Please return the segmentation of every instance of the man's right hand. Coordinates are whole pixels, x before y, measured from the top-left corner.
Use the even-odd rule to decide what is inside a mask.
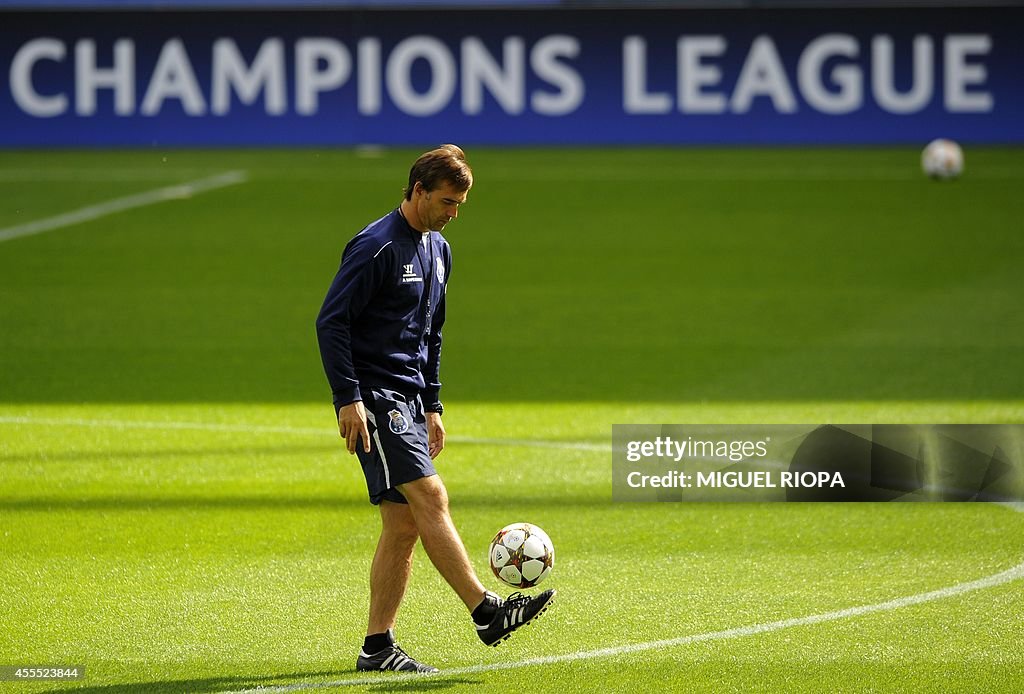
[[[345,441],[349,453],[354,454],[360,438],[362,439],[364,452],[369,453],[371,449],[370,439],[367,426],[366,412],[362,401],[356,401],[340,408],[338,421],[340,435]]]

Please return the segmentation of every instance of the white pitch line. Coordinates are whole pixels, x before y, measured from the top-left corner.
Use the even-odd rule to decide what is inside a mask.
[[[47,426],[68,426],[98,428],[163,430],[190,430],[241,433],[299,435],[337,438],[337,433],[331,428],[219,424],[213,423],[173,421],[141,421],[106,419],[60,418],[13,416],[0,416],[0,424],[13,424]],[[470,445],[497,445],[605,452],[611,452],[611,446],[607,444],[584,442],[496,438],[463,437],[449,436],[448,441]]]
[[[124,211],[170,200],[188,198],[201,193],[244,182],[248,175],[243,171],[229,171],[214,176],[164,187],[102,202],[55,216],[10,227],[0,230],[0,242],[38,234],[96,219]]]
[[[100,419],[33,417],[18,416],[0,416],[0,424],[14,424],[48,426],[69,426],[93,428],[170,430],[196,430],[247,433],[268,433],[324,436],[332,432],[328,429],[275,426],[221,424],[198,422]]]
[[[564,449],[604,452],[610,452],[612,448],[610,444],[579,442],[570,442],[543,440],[467,437],[452,436],[446,438],[454,442],[473,445],[500,445],[543,448]]]
[[[424,678],[442,678],[511,669],[609,657],[712,641],[740,638],[792,628],[889,611],[993,587],[1024,578],[1024,561],[1007,570],[979,579],[893,600],[800,617],[669,639],[639,643],[566,654],[533,658],[519,661],[453,668],[430,674],[398,673],[388,677],[374,676],[315,683],[298,683],[290,685],[264,686],[242,690],[225,690],[220,694],[281,694],[307,690],[372,685],[391,686]]]

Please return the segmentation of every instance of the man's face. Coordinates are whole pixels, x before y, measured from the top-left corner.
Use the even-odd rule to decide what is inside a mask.
[[[435,189],[427,192],[420,182],[416,184],[416,193],[417,211],[420,221],[430,230],[441,231],[450,220],[458,217],[458,209],[467,199],[468,191],[456,191],[449,183],[445,182]]]

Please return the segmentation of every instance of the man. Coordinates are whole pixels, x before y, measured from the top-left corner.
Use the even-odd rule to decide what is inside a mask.
[[[440,233],[466,200],[474,178],[462,150],[447,144],[421,155],[412,166],[401,206],[366,227],[349,242],[316,324],[323,365],[332,389],[339,430],[350,454],[357,453],[366,479],[371,503],[379,506],[382,529],[371,567],[368,632],[357,660],[357,670],[438,671],[413,659],[396,644],[393,632],[398,610],[408,583],[415,542],[419,539],[432,562],[466,606],[484,644],[494,646],[547,609],[556,591],[550,590],[531,598],[515,594],[504,600],[483,588],[474,571],[449,513],[446,489],[431,462],[445,446],[439,374],[446,287],[451,268],[451,249]]]

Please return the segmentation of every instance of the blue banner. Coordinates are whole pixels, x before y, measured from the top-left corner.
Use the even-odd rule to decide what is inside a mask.
[[[470,144],[770,144],[917,143],[941,136],[969,143],[1024,143],[1024,8],[688,11],[684,10],[486,11],[325,12],[3,13],[0,31],[0,146],[411,144],[454,141]]]

